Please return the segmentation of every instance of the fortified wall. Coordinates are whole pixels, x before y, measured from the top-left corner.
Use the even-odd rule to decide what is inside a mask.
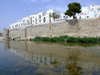
[[[75,37],[77,36],[81,36],[81,37],[85,36],[90,37],[100,37],[100,18],[95,18],[91,19],[87,19],[73,20],[67,20],[63,22],[58,23],[54,23],[41,25],[30,26],[16,29],[8,29],[10,30],[4,29],[4,34],[5,36],[3,37],[9,37],[13,38],[20,37],[22,39],[28,38],[28,39],[36,37],[36,36],[47,37],[62,36],[62,35],[75,36]]]

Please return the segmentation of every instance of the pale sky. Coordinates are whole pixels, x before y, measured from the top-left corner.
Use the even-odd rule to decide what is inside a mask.
[[[0,0],[0,32],[3,32],[3,28],[9,28],[10,23],[12,23],[16,22],[24,17],[34,14],[35,14],[42,11],[46,11],[50,9],[55,9],[61,12],[65,12],[67,10],[67,6],[68,4],[73,2],[77,2],[81,3],[82,6],[88,6],[92,4],[95,5],[100,5],[100,0]]]

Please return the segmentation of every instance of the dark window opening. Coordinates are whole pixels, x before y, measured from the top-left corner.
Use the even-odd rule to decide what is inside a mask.
[[[89,18],[89,16],[86,17]]]
[[[44,18],[44,23],[45,21],[45,16]]]

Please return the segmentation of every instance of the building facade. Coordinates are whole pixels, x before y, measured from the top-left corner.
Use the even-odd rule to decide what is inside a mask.
[[[68,20],[69,19],[73,19],[73,17],[71,17],[67,15],[66,15],[63,13],[61,13],[55,10],[49,9],[48,11],[44,11],[36,14],[31,15],[27,17],[25,17],[20,20],[17,20],[19,21],[12,24],[10,24],[10,29],[18,28],[28,26],[35,25],[46,24],[52,22],[52,23],[56,21],[58,21],[66,18]],[[96,6],[90,5],[90,7],[82,7],[81,11],[82,9],[82,12],[78,14],[77,12],[76,17],[78,20],[82,18],[91,18],[100,17],[100,5],[94,5]],[[55,21],[54,20],[52,16],[53,12],[54,13],[59,16],[58,17]]]
[[[100,5],[97,5],[93,6],[95,5],[90,5],[90,7],[82,7],[81,11],[82,9],[82,12],[78,14],[76,14],[76,15],[78,19],[83,18],[92,18],[99,17],[100,15]]]
[[[10,29],[19,28],[24,26],[37,25],[43,24],[47,23],[54,22],[54,20],[52,16],[52,15],[54,12],[56,16],[57,14],[60,18],[61,13],[55,10],[53,10],[49,9],[48,11],[44,11],[36,14],[31,15],[27,17],[25,17],[20,20],[18,20],[18,22],[11,24],[10,25]]]

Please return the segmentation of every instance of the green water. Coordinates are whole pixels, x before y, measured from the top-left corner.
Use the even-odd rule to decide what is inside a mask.
[[[72,43],[59,43],[41,42],[26,42],[24,41],[20,42],[14,41],[11,41],[7,42],[0,42],[0,75],[100,75],[100,45],[98,44],[86,44],[76,43],[78,44]]]

